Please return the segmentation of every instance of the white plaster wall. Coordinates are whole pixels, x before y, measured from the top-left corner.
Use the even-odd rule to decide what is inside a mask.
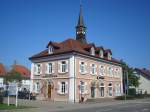
[[[147,79],[141,75],[140,76],[140,81],[139,79],[140,84],[138,88],[139,89],[143,90],[142,91],[143,94],[146,90],[149,95],[150,93],[150,80]]]

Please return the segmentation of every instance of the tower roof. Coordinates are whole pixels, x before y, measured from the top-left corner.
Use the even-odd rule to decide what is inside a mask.
[[[81,27],[79,26],[85,27],[83,19],[83,16],[82,5],[80,5],[80,10],[78,22],[77,27]]]

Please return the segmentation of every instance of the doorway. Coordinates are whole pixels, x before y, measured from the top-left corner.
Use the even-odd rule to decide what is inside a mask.
[[[51,84],[49,84],[48,87],[48,98],[51,98],[51,91],[52,87],[51,89]]]
[[[95,87],[91,87],[91,97],[94,98],[95,98]]]

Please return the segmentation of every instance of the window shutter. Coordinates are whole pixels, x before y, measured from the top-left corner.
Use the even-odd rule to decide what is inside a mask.
[[[58,82],[57,93],[61,94],[61,84],[62,83]]]
[[[55,73],[55,63],[53,61],[52,66],[52,73]]]
[[[42,74],[42,64],[40,64],[40,74]]]
[[[92,64],[90,64],[90,73],[92,76]]]
[[[68,71],[69,67],[68,69],[69,65],[68,66],[69,63],[67,59],[66,64],[66,72],[68,72]]]
[[[58,62],[58,73],[61,73],[61,62]]]
[[[85,63],[85,67],[84,65],[85,71],[85,73],[89,73],[86,71],[88,70],[86,61]]]
[[[38,65],[34,64],[34,74],[37,74],[37,66]]]
[[[97,75],[97,65],[95,63],[95,75]]]
[[[65,94],[68,94],[68,82],[65,82]]]
[[[81,74],[81,61],[79,61],[79,71]]]
[[[46,62],[45,67],[45,74],[48,74],[48,64]]]

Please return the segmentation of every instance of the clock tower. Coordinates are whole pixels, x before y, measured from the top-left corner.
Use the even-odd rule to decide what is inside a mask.
[[[78,23],[76,27],[76,40],[84,44],[86,44],[87,43],[86,38],[86,28],[84,24],[82,10],[82,5],[80,5],[80,11],[79,16]]]

